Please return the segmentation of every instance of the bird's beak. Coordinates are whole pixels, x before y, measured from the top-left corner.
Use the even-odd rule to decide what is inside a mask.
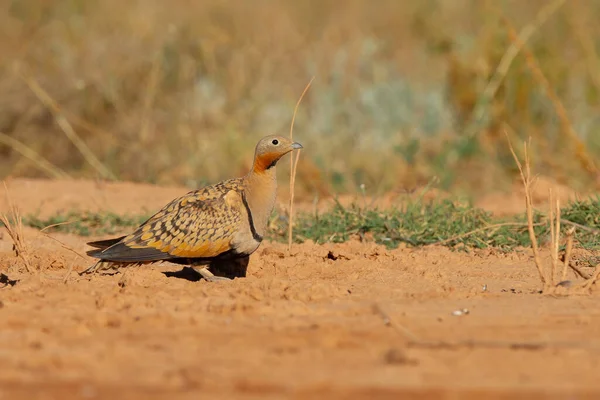
[[[300,144],[301,143],[295,142],[291,144],[292,149],[301,149],[304,147]]]

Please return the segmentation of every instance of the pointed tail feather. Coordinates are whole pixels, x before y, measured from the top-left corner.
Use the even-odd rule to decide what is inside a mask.
[[[103,240],[97,241],[89,242],[86,244],[95,248],[103,250],[121,241],[126,236],[122,236],[122,237]],[[89,251],[88,254],[90,253]]]
[[[104,249],[94,249],[86,252],[87,255],[92,257],[99,258],[100,258],[99,256],[103,250]]]

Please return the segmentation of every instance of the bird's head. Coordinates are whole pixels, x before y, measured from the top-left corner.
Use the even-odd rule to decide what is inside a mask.
[[[263,172],[275,166],[279,159],[286,154],[294,150],[304,148],[300,143],[292,141],[291,139],[286,137],[273,135],[274,136],[267,136],[261,139],[258,143],[255,150],[254,166],[253,168],[255,172]]]

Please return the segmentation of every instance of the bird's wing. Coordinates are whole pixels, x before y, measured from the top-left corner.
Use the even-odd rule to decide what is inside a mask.
[[[204,190],[192,192],[171,202],[132,233],[117,243],[94,255],[104,260],[125,262],[166,260],[173,257],[192,258],[208,258],[217,256],[232,249],[231,242],[238,229],[244,213],[241,194],[237,187],[221,187],[217,186],[208,191]]]

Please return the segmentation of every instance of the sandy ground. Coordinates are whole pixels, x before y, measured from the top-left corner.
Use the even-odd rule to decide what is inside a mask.
[[[5,232],[0,239],[0,271],[18,282],[0,289],[0,399],[63,399],[254,398],[258,399],[363,398],[598,398],[600,394],[600,314],[598,289],[589,296],[543,296],[529,250],[507,254],[490,251],[455,253],[440,247],[389,250],[373,244],[355,242],[321,246],[310,243],[294,246],[290,255],[284,245],[265,242],[251,259],[248,277],[229,282],[207,283],[170,275],[182,268],[168,263],[127,269],[113,276],[79,277],[76,273],[92,263],[33,229],[24,229],[33,265],[42,272],[26,273]],[[49,215],[61,209],[107,209],[122,213],[156,209],[186,190],[145,185],[17,180],[9,182],[10,196],[24,211]],[[56,234],[52,235],[77,253],[85,254],[87,238]],[[519,209],[520,198],[505,196],[505,210]],[[502,198],[496,196],[490,207],[499,207]]]

